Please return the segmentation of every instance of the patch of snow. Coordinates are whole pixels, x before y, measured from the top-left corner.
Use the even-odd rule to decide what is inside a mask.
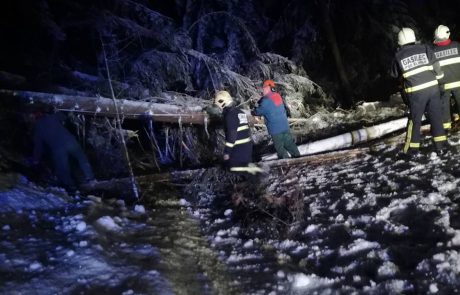
[[[247,241],[246,241],[243,246],[243,248],[248,249],[248,248],[252,248],[254,245],[254,243],[252,239]]]
[[[185,207],[187,207],[191,205],[188,201],[182,198],[179,200],[179,205]]]
[[[399,269],[393,262],[389,261],[385,261],[378,269],[378,273],[379,277],[391,277],[396,275],[399,270]]]
[[[460,230],[455,230],[455,233],[453,238],[449,241],[448,245],[449,247],[454,246],[460,246]]]
[[[379,243],[375,242],[370,242],[363,239],[357,239],[345,249],[343,246],[340,247],[339,252],[341,256],[348,256],[353,255],[357,253],[373,249],[377,249],[381,247],[380,246]]]
[[[113,219],[109,216],[104,216],[97,219],[96,223],[104,229],[108,231],[118,231],[122,228],[120,226],[115,223]]]
[[[43,267],[41,263],[34,261],[36,262],[32,262],[34,263],[30,264],[28,268],[30,269],[28,270],[34,271],[42,269],[42,267]]]
[[[83,221],[82,221],[78,223],[76,227],[76,230],[79,232],[81,232],[85,230],[87,226],[85,222]]]
[[[339,281],[337,280],[339,279],[333,279],[318,277],[318,276],[314,274],[308,275],[301,273],[300,273],[292,275],[288,275],[288,279],[291,283],[293,288],[296,289],[302,289],[302,291],[306,291],[309,289],[315,289],[317,288],[330,286]]]
[[[436,283],[431,283],[429,287],[430,294],[431,293],[437,293],[439,290]]]
[[[142,205],[135,205],[134,210],[136,212],[143,214],[145,214],[146,210],[145,212],[145,207]]]

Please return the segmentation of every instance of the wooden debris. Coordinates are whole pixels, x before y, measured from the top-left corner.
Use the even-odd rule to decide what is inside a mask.
[[[58,110],[64,111],[68,111],[90,115],[97,116],[116,117],[116,111],[114,103],[112,99],[101,97],[91,97],[75,96],[27,91],[20,91],[0,89],[0,97],[3,99],[19,99],[24,103],[30,106],[42,104],[53,106]],[[186,124],[206,124],[209,118],[200,106],[191,107],[130,100],[122,99],[118,99],[117,102],[121,117],[137,119],[151,116],[155,122],[164,122]]]

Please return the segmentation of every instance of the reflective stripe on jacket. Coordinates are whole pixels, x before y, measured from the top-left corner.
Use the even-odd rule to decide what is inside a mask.
[[[252,142],[247,115],[241,109],[232,106],[224,108],[223,113],[225,136],[225,143],[224,154],[230,155],[230,167],[239,164],[245,165],[252,161]]]
[[[436,59],[438,60],[442,70],[444,73],[444,77],[440,81],[443,90],[447,90],[460,87],[460,43],[453,41],[449,42],[445,42],[435,43],[433,49]]]
[[[402,46],[396,54],[391,73],[393,77],[403,76],[404,89],[406,93],[416,92],[427,88],[437,86],[438,84],[438,79],[442,78],[443,73],[440,69],[439,64],[436,60],[431,48],[423,44],[407,44],[409,45]]]

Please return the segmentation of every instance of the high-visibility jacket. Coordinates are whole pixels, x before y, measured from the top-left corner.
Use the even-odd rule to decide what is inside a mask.
[[[409,44],[401,47],[399,51],[395,55],[395,59],[391,71],[391,75],[396,78],[400,76],[403,78],[403,85],[405,92],[409,94],[415,92],[431,87],[438,87],[438,79],[442,78],[443,74],[436,59],[432,50],[429,46],[422,44]]]
[[[253,144],[248,123],[247,115],[240,109],[231,105],[230,107],[225,107],[223,111],[224,126],[225,132],[225,143],[224,154],[228,154],[230,156],[229,165],[231,167],[243,167],[248,165],[252,160],[252,150]]]
[[[439,81],[443,90],[447,90],[456,88],[460,88],[460,45],[458,42],[452,41],[449,39],[444,41],[435,43],[434,44],[433,50],[436,58],[439,62],[441,68],[444,73],[444,77]]]

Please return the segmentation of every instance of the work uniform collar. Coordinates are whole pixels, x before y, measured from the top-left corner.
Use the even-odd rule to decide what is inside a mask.
[[[435,44],[433,45],[440,46],[446,46],[450,44],[451,42],[451,40],[449,39],[445,39],[447,40],[440,41],[436,41],[432,42]]]

